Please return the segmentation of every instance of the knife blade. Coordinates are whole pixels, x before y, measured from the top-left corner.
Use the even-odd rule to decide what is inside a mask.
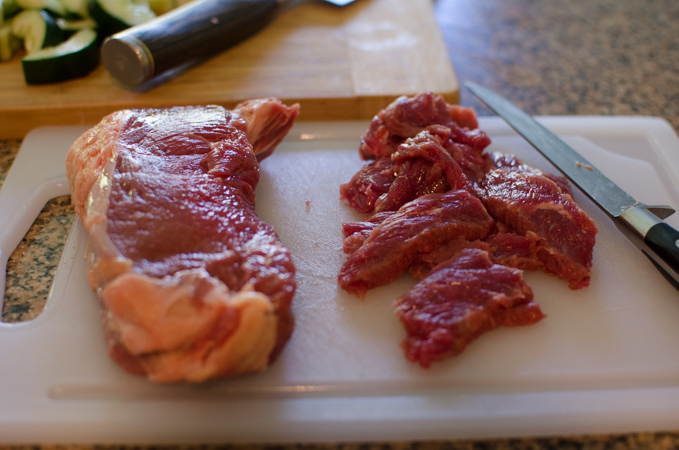
[[[525,112],[500,95],[489,89],[468,81],[465,86],[484,103],[553,164],[610,217],[619,230],[642,251],[673,286],[679,291],[679,232],[662,220],[674,212],[673,208],[662,206],[651,206],[640,202],[617,185],[602,173],[575,150]]]

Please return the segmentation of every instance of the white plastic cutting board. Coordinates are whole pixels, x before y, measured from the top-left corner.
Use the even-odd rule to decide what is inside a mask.
[[[66,443],[305,442],[473,438],[679,429],[679,295],[593,204],[577,191],[576,199],[595,220],[599,228],[590,288],[571,292],[563,281],[538,272],[525,275],[548,318],[530,327],[494,330],[478,339],[459,356],[425,370],[406,361],[398,345],[405,334],[391,310],[391,302],[413,283],[406,275],[391,286],[374,290],[362,302],[338,289],[335,278],[343,260],[341,222],[360,218],[338,200],[338,189],[361,165],[356,148],[367,123],[298,123],[274,155],[263,162],[257,209],[260,216],[274,224],[296,260],[299,287],[294,306],[298,327],[280,359],[264,374],[198,385],[154,385],[122,371],[108,359],[99,325],[97,300],[86,283],[83,256],[86,243],[79,225],[73,227],[45,311],[35,320],[19,324],[0,323],[0,441],[7,443]],[[679,206],[679,141],[668,123],[656,118],[544,117],[542,122],[566,140],[622,187],[646,203]],[[63,167],[64,155],[83,127],[39,128],[27,136],[0,193],[0,249],[3,265],[48,198],[68,193]],[[494,140],[491,149],[518,154],[526,162],[548,170],[550,166],[498,118],[481,118],[481,125]],[[667,220],[678,228],[678,216]]]

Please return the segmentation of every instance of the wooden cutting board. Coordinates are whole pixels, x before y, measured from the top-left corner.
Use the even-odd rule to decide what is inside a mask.
[[[135,92],[119,87],[102,65],[87,77],[51,85],[27,86],[24,81],[19,57],[0,65],[0,139],[23,138],[28,131],[39,126],[94,124],[111,111],[132,107],[148,107],[212,103],[232,107],[240,101],[255,97],[276,96],[287,102],[299,102],[302,107],[301,120],[331,120],[368,119],[399,95],[430,91],[444,95],[449,102],[459,102],[459,86],[433,14],[431,0],[361,0],[342,8],[317,0],[299,3],[275,18],[269,26],[249,40],[201,64],[178,73],[153,88]]]

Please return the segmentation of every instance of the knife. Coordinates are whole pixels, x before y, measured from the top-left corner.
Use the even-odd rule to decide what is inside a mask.
[[[464,85],[476,96],[515,130],[553,164],[605,212],[620,231],[642,251],[673,286],[679,291],[679,232],[662,220],[674,213],[674,209],[666,206],[654,206],[643,204],[615,184],[572,148],[522,110],[500,95],[487,88],[469,82]]]
[[[211,56],[246,39],[265,27],[278,12],[293,2],[293,0],[194,0],[153,20],[117,33],[107,38],[102,45],[101,58],[108,72],[125,87],[132,88],[142,85],[171,70]],[[355,0],[323,0],[337,6],[345,6]]]

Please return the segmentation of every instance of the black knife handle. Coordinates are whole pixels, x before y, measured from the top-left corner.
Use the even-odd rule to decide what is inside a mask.
[[[102,47],[102,60],[108,71],[123,84],[131,87],[138,86],[164,72],[188,62],[211,56],[244,40],[263,28],[273,16],[279,4],[279,0],[197,0],[146,23],[118,33],[106,39]]]
[[[679,289],[679,232],[666,223],[662,222],[652,226],[645,235],[644,242],[648,250],[643,249],[644,252],[669,281],[673,284],[675,288]]]
[[[616,226],[641,250],[672,285],[679,291],[679,232],[651,212],[648,205],[639,203],[629,208],[613,219]]]

